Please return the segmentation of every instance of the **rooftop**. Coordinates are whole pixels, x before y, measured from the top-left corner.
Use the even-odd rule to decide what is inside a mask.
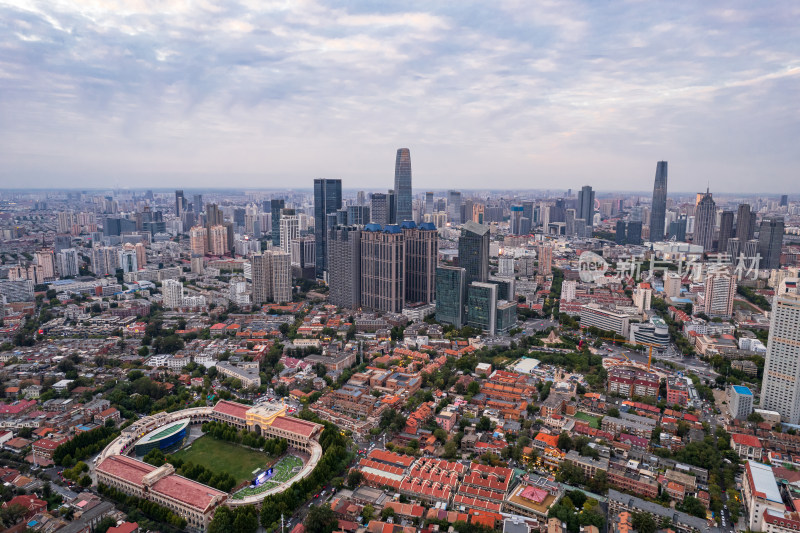
[[[156,482],[152,490],[201,510],[205,510],[210,506],[218,499],[227,497],[225,493],[207,486],[177,475],[169,475]]]
[[[156,467],[150,465],[143,462],[132,459],[126,456],[118,455],[111,455],[97,465],[96,469],[109,475],[121,478],[131,483],[138,485],[142,485],[142,479],[148,474],[156,470]]]
[[[754,461],[748,461],[746,465],[747,472],[753,483],[754,490],[762,497],[772,502],[783,503],[774,474],[771,467]]]
[[[752,396],[752,393],[750,389],[744,386],[736,385],[732,387],[736,393],[741,395],[745,395]]]

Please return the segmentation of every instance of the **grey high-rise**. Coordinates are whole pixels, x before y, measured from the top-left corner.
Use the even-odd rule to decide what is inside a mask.
[[[316,278],[322,279],[327,268],[327,227],[328,215],[337,212],[342,206],[342,183],[340,179],[314,179],[314,208],[316,252]]]
[[[360,306],[361,280],[361,229],[355,226],[337,226],[330,230],[328,244],[328,281],[330,289],[329,300],[332,304],[353,310]]]
[[[487,282],[489,273],[489,248],[490,236],[489,227],[484,225],[478,224],[472,221],[467,221],[461,229],[461,234],[458,243],[458,248],[459,266],[466,270],[466,281],[467,285],[473,282]]]
[[[423,223],[418,226],[412,221],[405,221],[401,226],[405,243],[405,301],[410,304],[423,303],[431,303],[435,298],[435,276],[438,254],[438,235],[435,225],[431,222]]]
[[[784,219],[781,217],[770,217],[762,219],[759,229],[758,250],[760,257],[759,269],[776,269],[780,268],[780,258],[784,233]]]
[[[285,199],[270,199],[271,219],[271,228],[272,246],[280,246],[280,222],[281,212],[285,207]]]
[[[754,234],[754,223],[755,217],[754,217],[749,204],[740,204],[738,208],[736,226],[736,236],[742,244],[743,243],[752,239]]]
[[[717,247],[717,251],[726,253],[728,240],[733,237],[734,212],[726,210],[721,213],[719,235]]]
[[[695,212],[695,226],[694,231],[693,244],[702,246],[705,253],[713,250],[713,242],[716,212],[716,205],[708,189],[698,203]]]
[[[447,194],[447,212],[448,220],[453,226],[461,224],[463,221],[461,218],[462,196],[460,191],[450,190]]]
[[[370,222],[382,225],[382,226],[390,223],[389,215],[389,199],[387,194],[383,193],[373,193],[370,202]]]
[[[184,190],[175,190],[175,210],[176,216],[180,217],[183,213],[185,208],[186,202],[184,195]]]
[[[463,326],[465,319],[464,315],[466,291],[466,273],[464,269],[459,267],[442,266],[436,269],[436,321],[451,324],[459,328]]]
[[[593,187],[587,185],[583,187],[579,193],[578,207],[575,219],[585,219],[586,231],[589,237],[591,236],[593,224],[594,212],[595,193],[592,188]]]
[[[394,189],[396,196],[396,223],[400,224],[405,221],[413,220],[412,213],[412,175],[410,157],[410,152],[408,148],[401,148],[397,150],[395,172]]]
[[[650,241],[653,242],[663,240],[665,233],[666,205],[667,199],[668,165],[667,161],[658,161],[656,170],[652,202],[652,206],[650,224]]]

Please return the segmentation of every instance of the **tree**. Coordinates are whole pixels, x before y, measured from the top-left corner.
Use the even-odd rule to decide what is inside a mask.
[[[385,521],[389,518],[395,516],[395,512],[393,508],[391,507],[384,507],[384,508],[381,513],[381,521]]]
[[[347,482],[348,486],[352,488],[356,488],[362,482],[363,478],[363,473],[359,470],[355,469],[351,469],[348,474],[347,478]]]
[[[102,519],[93,529],[94,533],[106,533],[109,528],[117,526],[117,521],[113,518],[109,516]]]
[[[573,444],[572,440],[566,432],[562,432],[559,436],[557,441],[557,445],[559,449],[566,451],[572,450]]]
[[[632,525],[634,529],[640,533],[655,533],[659,526],[649,513],[635,512],[632,515]]]
[[[477,395],[480,391],[480,384],[476,381],[471,381],[467,387],[467,393],[472,396]]]
[[[442,457],[446,459],[454,459],[457,457],[458,447],[454,440],[451,440],[445,443]]]
[[[329,505],[317,505],[310,508],[304,523],[307,533],[332,533],[338,526],[338,521]]]
[[[482,416],[476,425],[476,429],[479,431],[487,431],[492,428],[491,420],[487,417],[486,416]]]
[[[619,410],[615,407],[612,407],[607,410],[607,414],[608,416],[617,418],[620,414]]]
[[[693,496],[686,496],[680,507],[683,511],[691,515],[701,518],[706,518],[706,510],[702,503],[701,503],[699,499]]]
[[[747,417],[747,421],[755,423],[760,423],[764,421],[763,417],[758,413],[754,412],[753,412]]]
[[[363,518],[365,524],[372,520],[375,514],[375,510],[373,506],[368,503],[363,509],[361,515]]]

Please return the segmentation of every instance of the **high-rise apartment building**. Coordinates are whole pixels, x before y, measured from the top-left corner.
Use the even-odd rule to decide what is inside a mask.
[[[316,275],[318,279],[322,279],[327,269],[327,235],[330,228],[328,215],[337,211],[342,208],[342,183],[340,179],[314,179],[314,206],[315,228],[316,258]]]
[[[280,222],[281,212],[285,207],[285,199],[270,199],[271,221],[271,235],[272,245],[276,247],[280,247]],[[324,219],[319,222],[324,224]]]
[[[578,208],[576,214],[576,218],[585,220],[585,234],[580,236],[591,236],[592,232],[594,218],[595,194],[591,186],[583,186],[579,193],[578,204]],[[662,235],[663,233],[663,226],[662,228]]]
[[[766,357],[761,392],[761,408],[779,412],[783,423],[800,424],[800,294],[791,294],[775,295],[773,301]]]
[[[267,303],[272,297],[272,253],[255,254],[251,257],[252,297],[252,302],[257,305]]]
[[[286,253],[291,253],[291,242],[299,237],[299,220],[294,209],[283,209],[281,213],[280,222],[280,249]]]
[[[380,224],[381,226],[389,224],[389,199],[387,194],[381,193],[373,193],[370,202],[370,223]]]
[[[219,256],[226,255],[228,248],[227,240],[228,234],[226,227],[222,225],[215,225],[208,228],[208,239],[209,243],[208,252],[212,255]]]
[[[124,273],[136,272],[138,268],[136,252],[133,246],[128,243],[123,249],[118,252],[119,262],[120,267]]]
[[[115,275],[118,264],[118,259],[117,250],[112,247],[102,247],[99,246],[92,248],[90,255],[92,272],[97,276],[111,276]]]
[[[63,211],[58,213],[57,217],[58,227],[58,233],[68,234],[72,232],[72,227],[74,219],[74,214],[70,211]]]
[[[719,235],[717,247],[717,251],[722,252],[726,252],[729,239],[734,237],[734,212],[732,211],[726,210],[721,213]]]
[[[546,276],[552,274],[552,246],[543,242],[537,247],[538,269],[538,274]]]
[[[468,285],[475,281],[482,282],[488,281],[489,271],[489,248],[490,234],[488,226],[478,224],[472,221],[468,221],[463,225],[458,243],[458,250],[459,266],[466,270],[466,280]]]
[[[140,242],[134,245],[136,255],[137,263],[138,268],[144,268],[147,263],[147,249],[144,243]]]
[[[396,195],[397,208],[396,215],[396,221],[399,225],[404,222],[413,220],[412,215],[412,175],[410,157],[410,152],[408,148],[401,148],[397,150],[395,170],[394,188]]]
[[[462,267],[441,266],[436,268],[436,320],[447,324],[451,324],[459,328],[463,326],[465,322],[466,272]]]
[[[257,305],[271,301],[277,303],[291,302],[292,297],[291,260],[290,254],[276,250],[269,250],[260,254],[256,254],[251,257],[251,268],[253,299],[253,303]]]
[[[291,267],[290,254],[282,251],[271,251],[272,257],[272,300],[276,303],[284,303],[292,301],[292,288]]]
[[[201,226],[196,226],[191,228],[189,233],[191,253],[194,255],[203,256],[208,252],[208,232],[206,228]]]
[[[472,221],[482,225],[486,222],[485,217],[485,208],[484,204],[474,203],[472,211]]]
[[[762,220],[759,228],[758,251],[760,258],[759,269],[776,269],[780,268],[780,259],[784,233],[784,221],[783,217],[767,217]]]
[[[703,306],[703,311],[707,316],[722,317],[726,318],[730,317],[733,311],[733,304],[736,292],[736,278],[727,270],[722,270],[709,273],[705,279],[705,288]]]
[[[389,225],[383,228],[375,224],[370,224],[365,227],[361,235],[361,304],[363,308],[379,311],[395,313],[401,312],[405,301],[405,245],[404,238],[401,228],[396,225]]]
[[[161,287],[164,307],[171,309],[181,307],[183,304],[184,290],[182,282],[176,279],[167,279],[162,282],[162,289]]]
[[[712,197],[711,193],[707,190],[698,203],[696,207],[695,220],[695,228],[693,244],[703,246],[704,253],[714,250],[714,232],[716,216],[716,205]]]
[[[650,241],[655,242],[663,240],[665,232],[668,174],[668,161],[659,161],[657,164],[652,201],[652,208],[650,220]]]
[[[361,236],[362,230],[356,226],[336,226],[330,230],[328,244],[328,283],[330,288],[329,297],[330,303],[348,309],[356,309],[360,307],[361,301]]]
[[[432,303],[435,299],[435,278],[438,254],[438,233],[435,226],[431,223],[423,223],[418,226],[412,221],[406,221],[401,224],[405,246],[405,301],[410,304],[423,303]]]
[[[61,278],[70,277],[74,277],[79,275],[79,268],[80,264],[78,254],[76,248],[68,248],[62,250],[58,253],[56,258],[57,260],[58,271]]]
[[[34,253],[35,262],[42,268],[42,276],[45,281],[51,281],[55,279],[55,261],[53,252],[49,250],[42,250]]]
[[[736,236],[742,244],[743,243],[752,239],[754,235],[755,219],[754,213],[751,212],[751,206],[748,204],[740,204],[738,207],[736,225]]]
[[[671,272],[667,272],[664,277],[664,291],[666,296],[670,298],[676,298],[680,297],[682,284],[682,279],[680,275],[676,273]]]

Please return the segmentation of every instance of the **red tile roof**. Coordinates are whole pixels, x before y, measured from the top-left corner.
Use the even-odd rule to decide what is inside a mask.
[[[246,418],[246,412],[252,407],[247,405],[225,400],[220,400],[214,407],[213,411],[239,418],[243,420]]]
[[[392,464],[405,468],[409,467],[414,462],[415,458],[411,456],[398,454],[388,451],[375,449],[368,456],[369,458],[374,460]]]
[[[759,439],[752,435],[740,434],[733,434],[731,437],[734,442],[739,445],[748,446],[758,448],[762,448],[762,445]]]
[[[121,478],[126,481],[133,484],[138,485],[142,485],[142,479],[148,474],[156,470],[156,467],[143,462],[132,459],[126,456],[118,455],[113,455],[108,457],[97,465],[97,470],[106,474]]]
[[[273,427],[301,435],[306,438],[310,437],[320,425],[315,423],[292,417],[279,416],[274,419],[271,425]]]
[[[206,510],[219,499],[225,499],[227,494],[207,486],[177,475],[168,475],[157,482],[152,486],[152,491],[177,500],[202,511]]]
[[[137,530],[139,526],[136,522],[130,523],[132,522],[124,522],[118,526],[109,528],[106,533],[131,533]]]

